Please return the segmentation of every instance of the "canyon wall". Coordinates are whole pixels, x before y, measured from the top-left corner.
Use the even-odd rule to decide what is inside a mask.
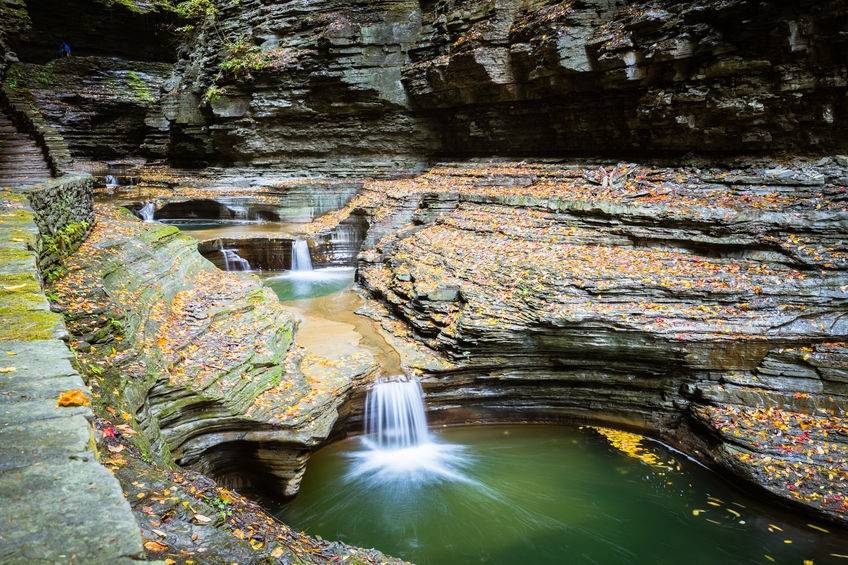
[[[56,21],[57,5],[30,2],[28,25],[9,30],[10,44],[25,64],[19,73],[36,103],[68,140],[77,159],[166,158],[188,165],[234,164],[351,175],[412,170],[436,155],[680,154],[834,150],[846,147],[846,27],[848,3],[838,0],[820,3],[732,1],[697,2],[588,0],[426,1],[397,0],[312,3],[214,0],[214,14],[187,24],[164,3],[103,2],[78,5],[84,24]],[[71,60],[49,61],[65,36],[76,49]]]

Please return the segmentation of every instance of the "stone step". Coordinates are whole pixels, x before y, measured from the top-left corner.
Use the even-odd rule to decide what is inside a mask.
[[[25,187],[40,183],[52,177],[51,171],[40,146],[31,136],[16,129],[13,122],[4,114],[0,112],[0,186],[9,187]]]

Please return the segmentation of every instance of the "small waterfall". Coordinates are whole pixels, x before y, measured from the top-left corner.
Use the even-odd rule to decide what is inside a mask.
[[[145,222],[152,222],[154,219],[155,210],[155,206],[153,202],[148,202],[139,210],[139,214]]]
[[[105,183],[107,188],[114,188],[120,185],[119,181],[115,176],[111,175],[106,175],[105,178]]]
[[[424,408],[422,387],[416,378],[378,381],[368,394],[365,411],[365,432],[377,446],[383,449],[401,449],[419,446],[430,441]]]
[[[250,271],[251,267],[248,261],[240,256],[236,251],[230,249],[222,248],[220,251],[224,259],[225,271]]]
[[[422,388],[417,378],[402,376],[377,381],[367,395],[365,406],[365,435],[362,439],[364,450],[351,453],[353,463],[346,476],[351,479],[361,478],[372,483],[389,483],[420,484],[432,481],[474,482],[462,472],[469,461],[462,446],[444,443],[432,437],[427,427]]]
[[[312,271],[313,269],[309,248],[306,240],[298,239],[294,241],[292,248],[292,271]]]

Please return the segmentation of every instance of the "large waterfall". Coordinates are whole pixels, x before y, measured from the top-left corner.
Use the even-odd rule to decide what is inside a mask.
[[[416,377],[398,376],[377,381],[367,395],[365,409],[365,435],[362,439],[365,450],[351,453],[354,463],[347,476],[351,478],[363,478],[369,481],[382,482],[400,480],[407,484],[418,484],[431,481],[469,481],[461,471],[468,461],[461,446],[438,442],[428,431],[421,385]]]
[[[313,269],[308,243],[306,240],[296,239],[292,246],[292,271],[312,271]]]

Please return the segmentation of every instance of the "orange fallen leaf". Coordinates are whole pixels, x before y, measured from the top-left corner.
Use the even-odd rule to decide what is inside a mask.
[[[159,542],[150,540],[144,543],[144,547],[148,550],[152,552],[161,552],[167,550],[168,546]]]
[[[57,402],[57,406],[62,407],[67,407],[86,406],[90,405],[90,400],[80,389],[73,389],[64,392],[59,395]]]

